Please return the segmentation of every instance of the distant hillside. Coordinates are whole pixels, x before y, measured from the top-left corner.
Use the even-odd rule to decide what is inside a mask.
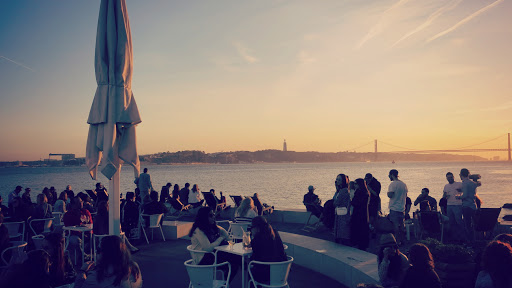
[[[412,161],[432,161],[436,162],[443,161],[487,161],[487,159],[481,157],[469,155],[441,154],[390,153],[376,153],[338,152],[334,153],[282,151],[278,150],[244,151],[209,153],[194,150],[190,151],[166,152],[141,156],[139,160],[157,164],[186,163],[210,163],[229,164],[252,163],[283,163],[292,162],[303,163],[326,162],[365,162],[369,161],[373,162]]]

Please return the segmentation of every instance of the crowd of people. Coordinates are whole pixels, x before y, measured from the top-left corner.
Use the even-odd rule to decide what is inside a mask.
[[[372,233],[376,232],[379,228],[380,219],[384,217],[381,208],[381,184],[371,173],[367,173],[364,178],[359,178],[352,182],[346,174],[339,174],[336,179],[335,184],[336,191],[333,197],[322,206],[322,201],[314,192],[316,188],[312,185],[308,187],[308,193],[304,194],[303,202],[308,210],[320,220],[326,227],[334,229],[335,241],[342,244],[354,246],[362,250],[366,250]],[[464,168],[459,172],[461,182],[456,181],[452,172],[446,173],[447,184],[443,187],[443,195],[439,202],[440,211],[440,218],[450,224],[449,235],[452,242],[471,244],[474,240],[474,223],[476,212],[482,202],[475,190],[480,186],[479,175],[471,175],[468,169]],[[412,206],[419,206],[418,212],[438,211],[438,201],[429,195],[429,189],[425,187],[413,202],[409,196],[407,185],[399,178],[397,169],[391,169],[388,175],[390,182],[387,192],[389,200],[389,213],[387,217],[393,226],[393,233],[400,245],[405,239],[405,221],[411,218],[409,214]]]

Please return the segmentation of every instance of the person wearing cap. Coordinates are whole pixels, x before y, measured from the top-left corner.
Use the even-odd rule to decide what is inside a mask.
[[[323,208],[321,204],[321,200],[318,196],[318,195],[314,194],[314,190],[317,189],[312,185],[311,184],[308,188],[308,193],[305,194],[303,198],[303,203],[308,205],[312,205],[309,207],[314,208],[310,212],[315,216],[320,219],[321,216],[323,211]]]
[[[395,237],[390,232],[381,236],[379,244],[379,250],[377,254],[379,279],[384,288],[398,287],[404,277],[409,266],[409,260],[404,254],[400,252]]]
[[[397,235],[399,241],[403,241],[404,237],[405,223],[404,224],[406,200],[408,190],[405,183],[398,179],[398,172],[395,168],[389,171],[389,178],[391,182],[389,186],[387,195],[390,198],[389,203],[389,218],[394,225],[395,235]]]
[[[22,188],[21,186],[17,186],[14,191],[10,192],[8,196],[8,206],[11,207],[13,202],[15,198],[17,198],[21,197],[20,194],[22,190]]]
[[[381,201],[380,196],[381,188],[381,184],[371,173],[367,173],[364,179],[369,192],[370,192],[370,198],[368,208],[370,223],[372,226],[379,213],[381,210]]]

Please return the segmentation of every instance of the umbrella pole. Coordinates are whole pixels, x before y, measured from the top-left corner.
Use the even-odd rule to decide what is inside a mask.
[[[114,165],[118,168],[116,172],[112,178],[109,182],[109,187],[110,191],[109,196],[109,229],[110,235],[115,235],[120,236],[120,180],[121,166],[120,161],[118,155],[118,148],[119,144],[117,139],[114,144]]]

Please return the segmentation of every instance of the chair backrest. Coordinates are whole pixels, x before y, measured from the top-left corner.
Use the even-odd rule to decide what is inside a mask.
[[[34,235],[50,233],[54,218],[46,218],[42,219],[34,219],[30,220],[29,225],[30,228]],[[36,231],[35,230],[35,229],[42,230],[42,232]]]
[[[164,215],[163,213],[159,214],[151,214],[153,215],[142,214],[141,216],[149,217],[149,228],[159,227],[161,220]]]
[[[231,271],[231,266],[228,261],[220,264],[204,265],[197,265],[193,264],[193,258],[184,262],[191,282],[191,287],[203,287],[207,288],[220,287],[228,287],[228,282],[230,277]],[[222,283],[216,282],[216,275],[216,271],[219,266],[223,266],[228,264],[228,272],[227,276]]]
[[[287,285],[287,281],[292,263],[294,259],[290,256],[287,256],[287,260],[280,262],[271,262],[251,261],[249,264],[249,273],[252,280],[256,282],[253,277],[252,270],[254,264],[259,265],[265,265],[269,267],[270,274],[269,283],[268,285],[274,287],[282,287]]]
[[[211,192],[202,192],[203,195],[206,202],[209,207],[215,211],[217,208],[217,202],[214,196]]]
[[[316,208],[314,204],[310,203],[303,202],[304,206],[305,205],[307,212],[317,212],[315,211],[316,209]]]
[[[234,202],[236,207],[240,206],[241,203],[243,199],[242,196],[238,195],[230,195],[230,197],[233,201]]]
[[[248,231],[248,227],[252,224],[251,223],[247,223],[241,222],[243,223],[230,222],[230,226],[229,229],[231,236],[232,234],[233,239],[243,239],[243,233]]]
[[[501,212],[501,208],[481,208],[476,211],[476,212],[474,220],[475,221],[474,226],[475,231],[477,231],[484,232],[493,230],[496,225],[498,221],[498,218]]]
[[[35,247],[35,249],[42,249],[42,245],[45,238],[45,236],[43,235],[36,235],[31,237]]]
[[[27,242],[21,241],[15,241],[11,242],[13,246],[9,247],[5,249],[1,252],[0,257],[5,265],[8,265],[9,263],[16,264],[22,263],[25,259],[24,249],[27,245]],[[10,260],[6,259],[7,250],[8,251],[12,251]]]
[[[101,240],[105,237],[110,235],[106,234],[100,235],[94,234],[93,235],[93,253],[94,261],[97,261],[97,256],[98,248],[101,243]],[[122,237],[122,238],[124,242],[124,237]]]
[[[1,225],[3,225],[7,228],[9,235],[10,238],[14,238],[22,236],[21,237],[23,241],[23,238],[25,230],[25,222],[21,221],[17,222],[5,222]]]
[[[442,227],[439,212],[433,211],[423,211],[418,213],[419,222],[422,229],[426,231],[426,232],[435,233],[441,232]]]
[[[192,260],[191,264],[195,264],[196,265],[200,263],[195,263],[195,256],[198,254],[212,254],[214,257],[214,263],[216,263],[216,253],[200,250],[196,250],[192,249],[192,245],[188,245],[187,248],[192,258],[191,260]]]
[[[62,216],[63,218],[63,213],[61,212],[52,212],[52,213],[54,219],[54,223],[52,224],[57,225],[63,225]]]

